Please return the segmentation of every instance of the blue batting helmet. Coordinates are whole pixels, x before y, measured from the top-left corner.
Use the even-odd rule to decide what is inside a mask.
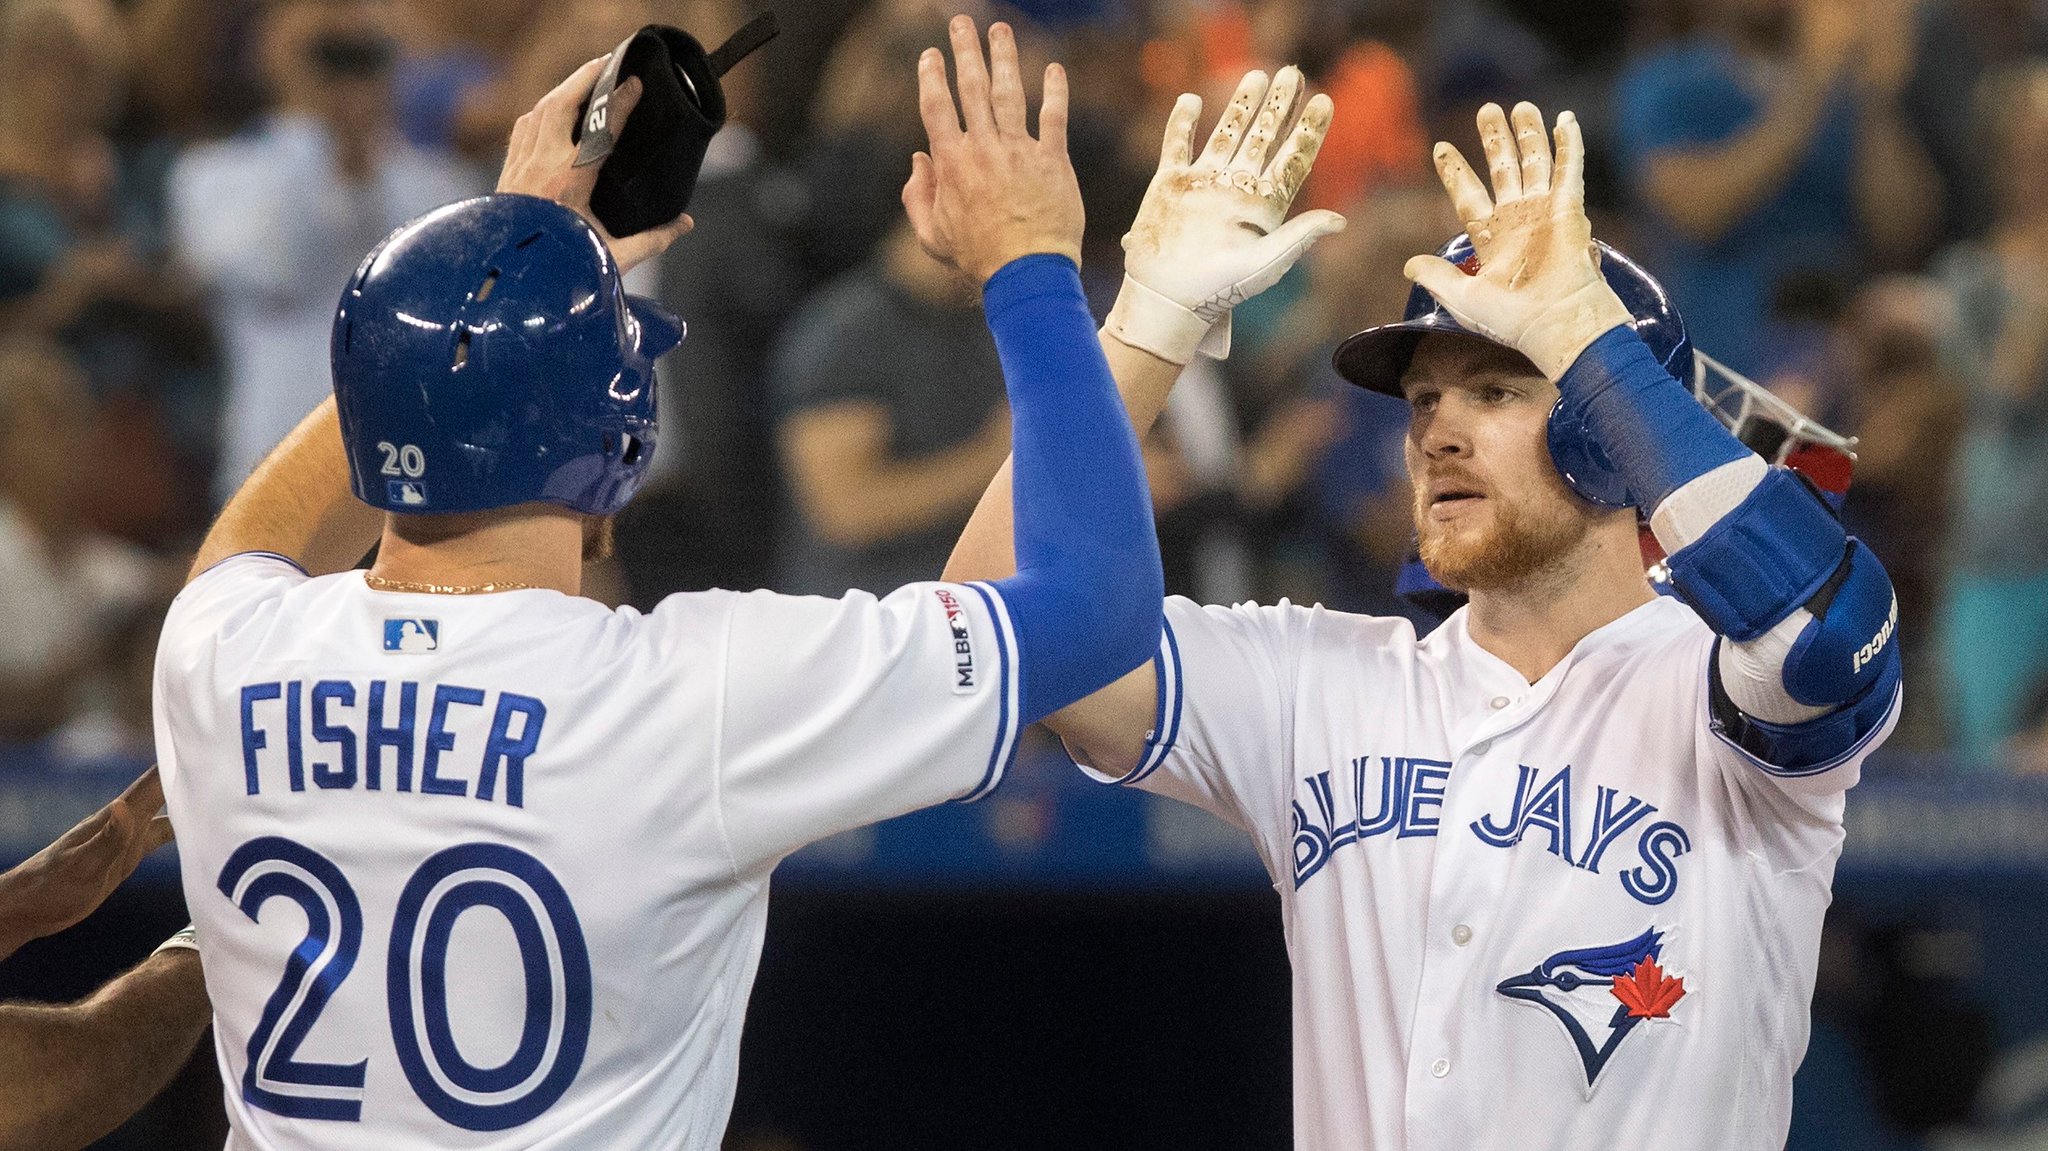
[[[1424,335],[1449,334],[1484,339],[1462,327],[1427,290],[1418,285],[1412,287],[1402,321],[1366,329],[1341,342],[1332,359],[1337,373],[1360,387],[1401,398],[1401,379]],[[1662,286],[1627,256],[1598,241],[1603,275],[1634,317],[1633,328],[1668,372],[1690,387],[1693,371],[1693,351],[1681,319]],[[1582,498],[1603,506],[1620,507],[1634,504],[1625,484],[1585,426],[1582,413],[1569,408],[1561,400],[1550,416],[1548,439],[1552,459],[1569,487]],[[1437,255],[1475,275],[1479,263],[1468,235],[1461,233],[1438,250]]]
[[[335,392],[355,496],[375,507],[400,514],[470,512],[546,500],[591,515],[610,515],[627,504],[643,479],[656,444],[655,358],[681,342],[682,323],[655,302],[625,295],[618,267],[597,231],[574,211],[549,200],[523,195],[487,195],[444,206],[401,226],[367,255],[341,296],[330,347]]]

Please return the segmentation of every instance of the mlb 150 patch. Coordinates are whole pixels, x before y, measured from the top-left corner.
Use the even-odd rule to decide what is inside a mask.
[[[383,648],[386,652],[409,653],[431,652],[438,649],[439,629],[439,620],[419,618],[389,618],[384,621],[383,634]]]

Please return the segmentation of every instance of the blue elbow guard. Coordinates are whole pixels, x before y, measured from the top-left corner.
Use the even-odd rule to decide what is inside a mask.
[[[1894,641],[1898,610],[1892,583],[1876,557],[1862,541],[1851,538],[1843,561],[1821,592],[1805,605],[1815,618],[1796,640],[1785,661],[1783,684],[1791,698],[1811,706],[1835,706],[1865,694],[1873,683],[1893,673],[1900,662]]]
[[[1753,641],[1815,598],[1846,563],[1844,551],[1849,539],[1838,520],[1795,472],[1775,466],[1741,504],[1710,528],[1705,535],[1669,557],[1668,564],[1677,592],[1718,634],[1739,642]]]

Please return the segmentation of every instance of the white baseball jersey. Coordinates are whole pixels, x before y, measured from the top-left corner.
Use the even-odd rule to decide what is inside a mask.
[[[1591,633],[1535,685],[1470,640],[1463,610],[1419,643],[1409,622],[1289,606],[1210,608],[1170,599],[1160,661],[1160,711],[1150,753],[1126,782],[1201,806],[1250,833],[1280,893],[1292,966],[1296,1145],[1306,1151],[1580,1151],[1625,1148],[1776,1151],[1786,1138],[1793,1074],[1804,1052],[1821,926],[1842,837],[1843,792],[1897,713],[1840,762],[1791,776],[1748,757],[1710,727],[1707,672],[1714,635],[1685,604],[1662,597]]]
[[[787,852],[838,831],[993,788],[1013,753],[1018,729],[1016,648],[998,592],[985,585],[914,584],[879,600],[860,592],[838,600],[718,592],[673,596],[646,615],[544,590],[447,597],[372,591],[357,571],[311,579],[279,556],[235,556],[194,580],[173,606],[158,649],[156,738],[189,907],[201,940],[234,1149],[717,1148],[732,1104],[742,1018],[760,954],[770,871]]]

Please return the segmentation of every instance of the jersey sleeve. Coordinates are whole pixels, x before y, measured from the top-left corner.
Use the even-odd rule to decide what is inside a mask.
[[[1897,721],[1901,697],[1896,687],[1888,691],[1889,706],[1876,726],[1840,754],[1809,766],[1793,768],[1774,762],[1765,746],[1743,735],[1741,716],[1715,682],[1713,642],[1701,643],[1698,670],[1701,681],[1698,747],[1701,758],[1713,766],[1740,813],[1752,849],[1768,860],[1777,871],[1797,871],[1834,859],[1843,845],[1847,791],[1859,780],[1863,763],[1890,733]]]
[[[1014,755],[1019,734],[1017,646],[1000,591],[987,584],[922,583],[907,586],[879,599],[862,591],[837,599],[753,593],[735,598],[725,638],[717,739],[719,803],[735,865],[741,872],[774,862],[799,847],[834,834],[939,803],[977,799],[994,789]]]
[[[1276,605],[1201,606],[1179,596],[1167,599],[1160,649],[1154,663],[1157,686],[1155,723],[1139,766],[1118,780],[1082,766],[1097,781],[1131,786],[1191,803],[1247,831],[1287,825],[1280,812],[1293,759],[1293,707],[1299,667],[1314,611],[1282,601]]]
[[[283,596],[309,579],[307,573],[288,557],[268,552],[247,552],[229,556],[193,578],[171,603],[158,639],[153,676],[153,716],[159,765],[168,784],[182,768],[177,755],[178,748],[205,745],[192,726],[206,710],[194,703],[213,687],[223,653],[236,649],[236,638],[259,633],[275,619]]]
[[[242,628],[255,625],[274,611],[276,599],[311,578],[293,559],[276,553],[253,551],[228,556],[193,578],[174,600],[168,612],[158,643],[158,674],[193,670],[193,662],[218,649],[223,638]]]

